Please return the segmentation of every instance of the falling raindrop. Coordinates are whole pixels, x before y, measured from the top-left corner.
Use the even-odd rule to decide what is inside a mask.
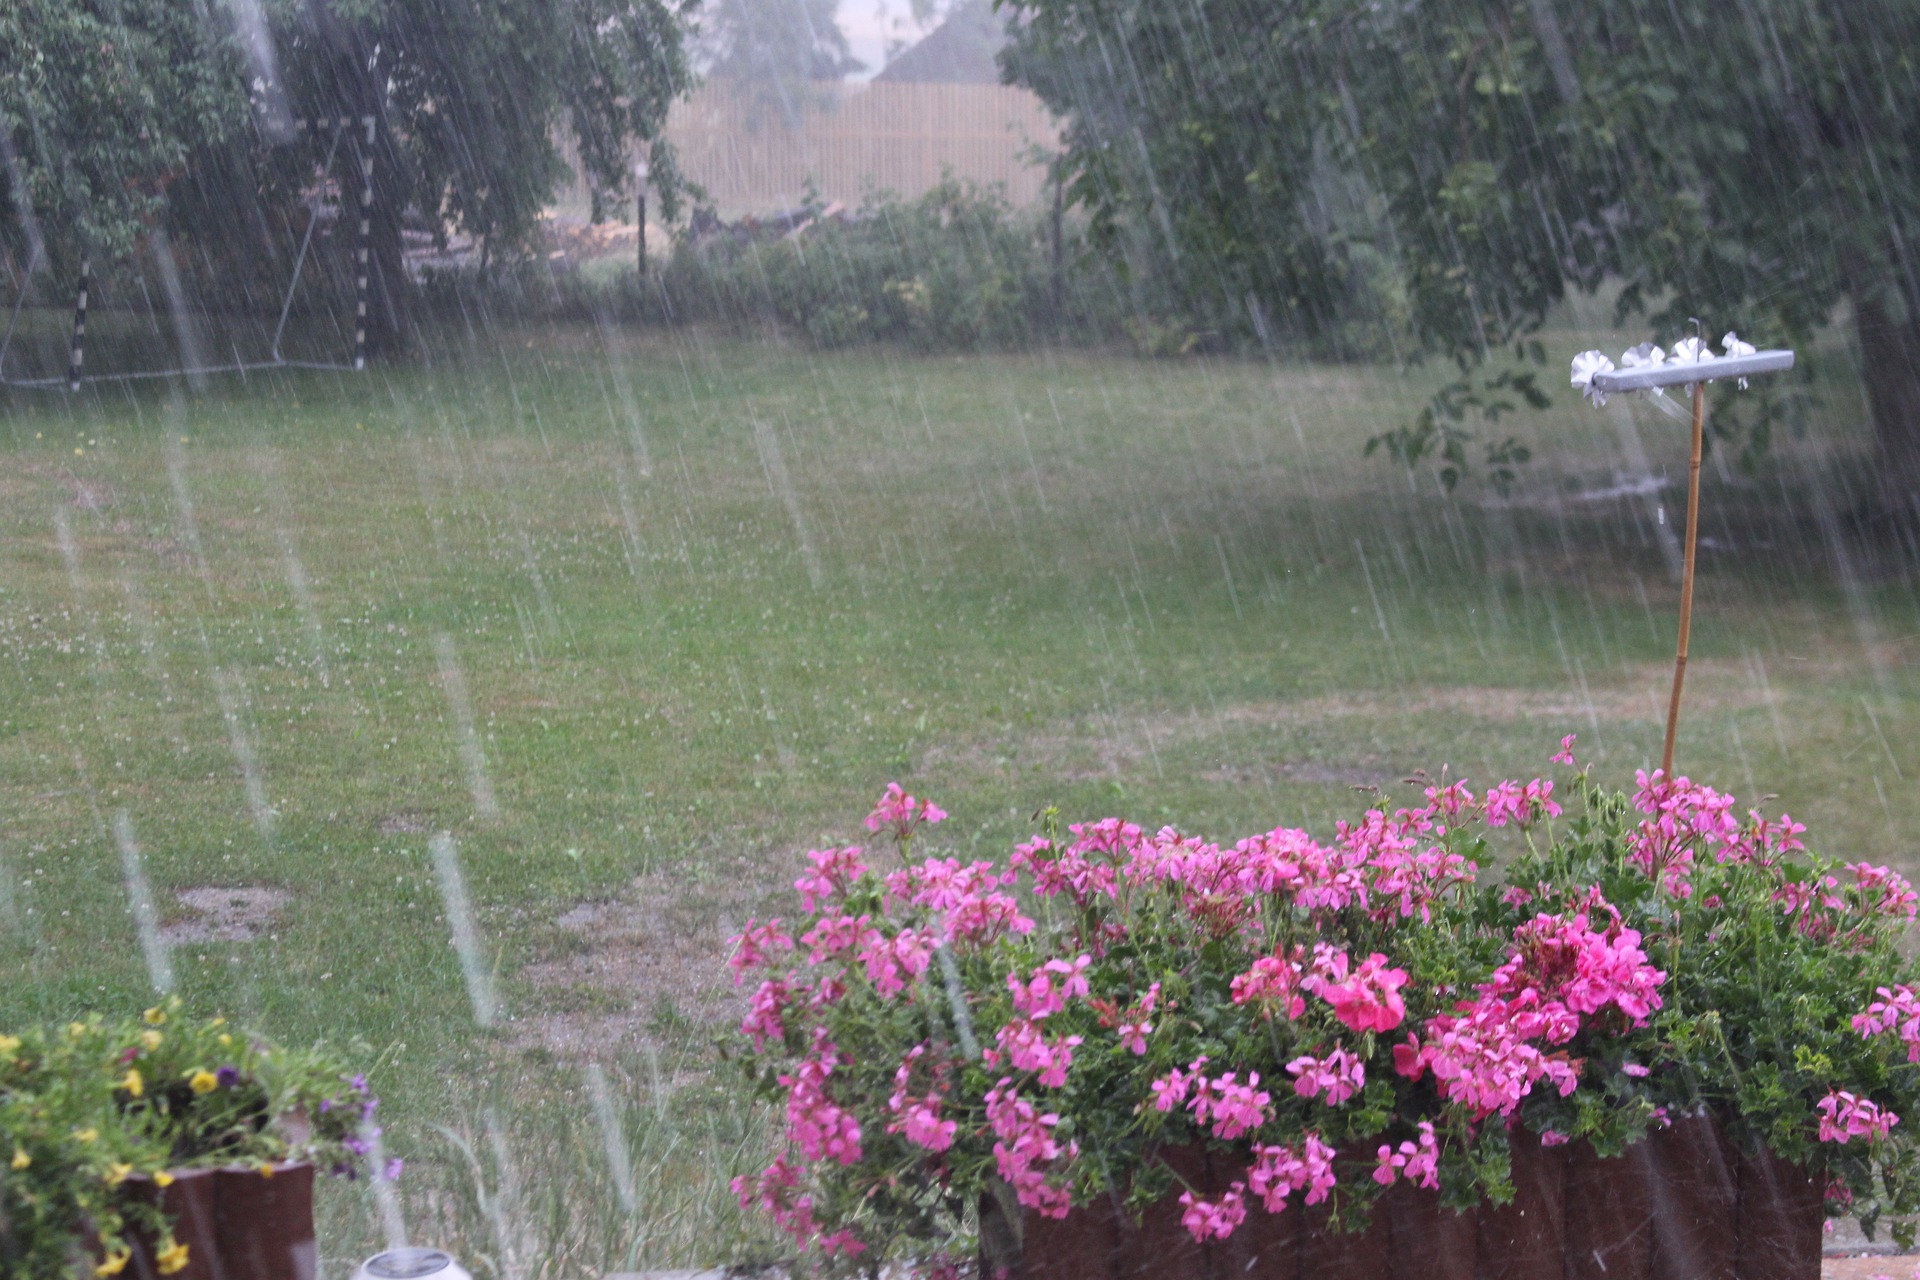
[[[601,1063],[595,1061],[588,1064],[585,1070],[591,1096],[596,1122],[600,1130],[616,1192],[625,1211],[630,1215],[635,1212],[637,1205],[633,1172],[629,1151],[606,1075]]]
[[[492,966],[486,955],[473,918],[463,873],[452,836],[444,832],[431,837],[429,846],[438,885],[476,1023],[484,1028],[494,1025],[497,1015]]]
[[[467,773],[469,788],[475,812],[482,820],[493,821],[499,817],[499,807],[489,775],[467,684],[452,637],[444,632],[435,632],[433,639],[441,687],[455,722],[458,749]]]
[[[175,980],[168,943],[162,935],[158,915],[131,819],[126,809],[114,813],[112,825],[121,856],[123,873],[152,988],[158,994],[169,994],[174,990]]]

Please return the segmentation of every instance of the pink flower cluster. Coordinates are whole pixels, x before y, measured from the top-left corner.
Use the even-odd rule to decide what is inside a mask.
[[[801,893],[803,909],[810,914],[817,910],[821,901],[844,895],[853,882],[866,872],[867,868],[862,858],[862,850],[854,845],[838,850],[810,850],[805,855],[810,865],[808,871],[795,881],[795,888]]]
[[[1370,954],[1350,975],[1346,972],[1348,961],[1345,952],[1337,953],[1338,971],[1331,979],[1312,979],[1316,993],[1331,1005],[1336,1018],[1349,1029],[1359,1032],[1387,1032],[1400,1025],[1405,1016],[1405,1004],[1400,992],[1410,979],[1404,969],[1389,967],[1388,958],[1380,953]]]
[[[1382,1144],[1377,1151],[1378,1165],[1373,1175],[1374,1180],[1382,1186],[1391,1186],[1402,1176],[1427,1189],[1436,1189],[1438,1185],[1438,1144],[1432,1123],[1424,1121],[1419,1124],[1417,1140],[1402,1141],[1396,1149],[1389,1144]]]
[[[1907,985],[1877,988],[1878,999],[1870,1003],[1865,1011],[1852,1017],[1851,1026],[1866,1040],[1885,1033],[1895,1033],[1907,1047],[1907,1062],[1920,1064],[1920,997]]]
[[[728,962],[736,986],[740,985],[747,970],[770,966],[775,954],[794,950],[794,940],[782,930],[782,921],[777,917],[758,925],[751,917],[742,933],[730,939],[731,952]]]
[[[1050,1218],[1064,1218],[1073,1206],[1069,1188],[1050,1180],[1046,1166],[1063,1158],[1070,1160],[1079,1153],[1076,1143],[1061,1146],[1051,1134],[1059,1119],[1054,1113],[1043,1113],[1017,1093],[1010,1079],[1002,1078],[985,1096],[987,1119],[996,1139],[993,1150],[1000,1175],[1013,1189],[1020,1203]]]
[[[855,1115],[837,1105],[827,1093],[827,1079],[844,1059],[822,1030],[816,1030],[812,1053],[798,1065],[795,1074],[779,1076],[779,1082],[789,1090],[787,1138],[809,1162],[830,1158],[847,1167],[861,1160],[861,1130]]]
[[[898,784],[890,782],[874,808],[865,819],[865,825],[870,832],[878,832],[884,829],[890,830],[896,840],[904,843],[911,838],[916,828],[922,824],[935,824],[945,819],[948,815],[931,802],[923,802],[904,792]]]
[[[1218,1201],[1210,1202],[1195,1196],[1191,1191],[1182,1193],[1178,1200],[1183,1209],[1182,1224],[1197,1241],[1229,1238],[1245,1219],[1247,1211],[1244,1201],[1245,1182],[1235,1181]]]
[[[1304,968],[1298,959],[1287,959],[1277,953],[1257,959],[1248,971],[1237,976],[1231,981],[1230,992],[1233,1003],[1237,1005],[1252,1003],[1260,1006],[1269,1017],[1276,1008],[1291,1020],[1300,1018],[1306,1010],[1305,1000],[1299,993]],[[1301,949],[1295,948],[1296,957]]]
[[[851,1257],[863,1252],[866,1246],[847,1230],[823,1234],[813,1215],[813,1196],[797,1191],[801,1171],[783,1156],[776,1158],[757,1178],[737,1177],[730,1183],[743,1209],[759,1208],[804,1248],[818,1247],[829,1256],[838,1253]]]
[[[1562,809],[1552,798],[1553,782],[1534,779],[1523,785],[1508,779],[1485,794],[1484,820],[1489,827],[1498,828],[1513,824],[1527,826],[1542,816],[1550,818],[1560,816]]]
[[[1540,1013],[1531,997],[1511,1001],[1485,994],[1477,1001],[1462,1001],[1455,1014],[1431,1017],[1425,1027],[1426,1041],[1414,1036],[1393,1048],[1396,1072],[1417,1081],[1429,1068],[1436,1076],[1441,1097],[1466,1105],[1478,1119],[1490,1114],[1511,1115],[1542,1078],[1554,1081],[1563,1097],[1572,1093],[1578,1083],[1578,1069],[1561,1054],[1547,1054],[1530,1040],[1551,1035],[1570,1038],[1573,1030]]]
[[[887,1126],[889,1131],[903,1134],[910,1142],[936,1153],[950,1149],[957,1132],[957,1121],[941,1117],[942,1100],[940,1088],[917,1097],[909,1096],[915,1063],[926,1054],[928,1046],[924,1041],[910,1050],[895,1074],[895,1088],[888,1101],[888,1108],[897,1118]]]
[[[1321,1057],[1302,1055],[1285,1064],[1287,1071],[1297,1077],[1293,1088],[1298,1096],[1309,1099],[1319,1096],[1329,1107],[1342,1105],[1365,1086],[1365,1064],[1340,1046]]]
[[[1482,990],[1491,994],[1516,998],[1530,992],[1547,1004],[1558,1002],[1575,1014],[1592,1015],[1612,1006],[1627,1016],[1636,1027],[1642,1025],[1663,1004],[1657,990],[1667,975],[1652,967],[1640,945],[1642,935],[1614,920],[1604,932],[1592,929],[1588,911],[1567,915],[1540,914],[1516,929],[1508,962],[1499,968]],[[1612,912],[1604,900],[1595,898],[1590,906]]]
[[[957,859],[929,858],[919,865],[889,875],[885,881],[890,899],[944,913],[945,939],[984,943],[1009,933],[1023,935],[1031,931],[1035,922],[1020,913],[1016,899],[999,888],[1012,882],[1014,873],[1000,874],[989,861],[977,861],[964,868]]]
[[[1885,1137],[1899,1121],[1899,1116],[1868,1099],[1861,1098],[1848,1091],[1834,1090],[1816,1106],[1819,1116],[1818,1141],[1845,1144],[1855,1137],[1866,1137],[1869,1141]]]
[[[1083,1038],[1075,1034],[1048,1041],[1041,1024],[1022,1018],[1006,1023],[997,1033],[998,1050],[984,1050],[983,1057],[989,1065],[998,1066],[1003,1059],[1014,1069],[1036,1073],[1038,1082],[1046,1088],[1064,1088],[1073,1059],[1073,1050],[1083,1043]]]
[[[1298,1152],[1289,1146],[1256,1143],[1253,1148],[1254,1163],[1249,1172],[1248,1183],[1268,1213],[1279,1213],[1285,1208],[1289,1194],[1305,1189],[1304,1203],[1310,1205],[1324,1202],[1336,1184],[1334,1165],[1335,1151],[1315,1134],[1308,1134]]]

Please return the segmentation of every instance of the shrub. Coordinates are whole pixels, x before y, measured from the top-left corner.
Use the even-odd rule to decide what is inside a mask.
[[[364,1077],[351,1073],[324,1048],[288,1049],[239,1031],[221,1018],[198,1021],[181,1018],[177,999],[115,1024],[98,1017],[0,1036],[0,1157],[8,1171],[0,1183],[0,1261],[7,1276],[67,1276],[83,1256],[97,1260],[88,1270],[105,1277],[122,1271],[130,1255],[127,1237],[138,1230],[158,1241],[162,1270],[176,1270],[187,1261],[157,1207],[128,1191],[141,1180],[166,1185],[175,1170],[302,1159],[347,1175],[369,1151],[375,1100]]]

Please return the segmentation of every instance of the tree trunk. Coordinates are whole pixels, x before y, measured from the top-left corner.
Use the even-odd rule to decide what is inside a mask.
[[[1864,379],[1878,453],[1878,474],[1883,502],[1910,518],[1920,517],[1920,316],[1883,286],[1854,289],[1853,304]]]

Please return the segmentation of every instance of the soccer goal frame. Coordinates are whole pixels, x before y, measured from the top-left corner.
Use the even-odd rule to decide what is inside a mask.
[[[13,378],[6,375],[5,361],[37,262],[39,245],[27,265],[19,293],[0,341],[0,386],[76,392],[86,383],[186,377],[287,368],[358,372],[365,369],[371,227],[375,198],[374,155],[377,121],[374,115],[301,117],[293,121],[297,139],[312,142],[331,136],[309,208],[309,218],[294,261],[266,359],[101,373],[85,373],[87,313],[92,274],[90,257],[83,255],[79,267],[67,371],[64,377]],[[348,361],[296,360],[282,355],[281,345],[304,267],[320,217],[326,179],[345,140],[359,178],[359,219],[353,255],[355,304],[353,347]]]

